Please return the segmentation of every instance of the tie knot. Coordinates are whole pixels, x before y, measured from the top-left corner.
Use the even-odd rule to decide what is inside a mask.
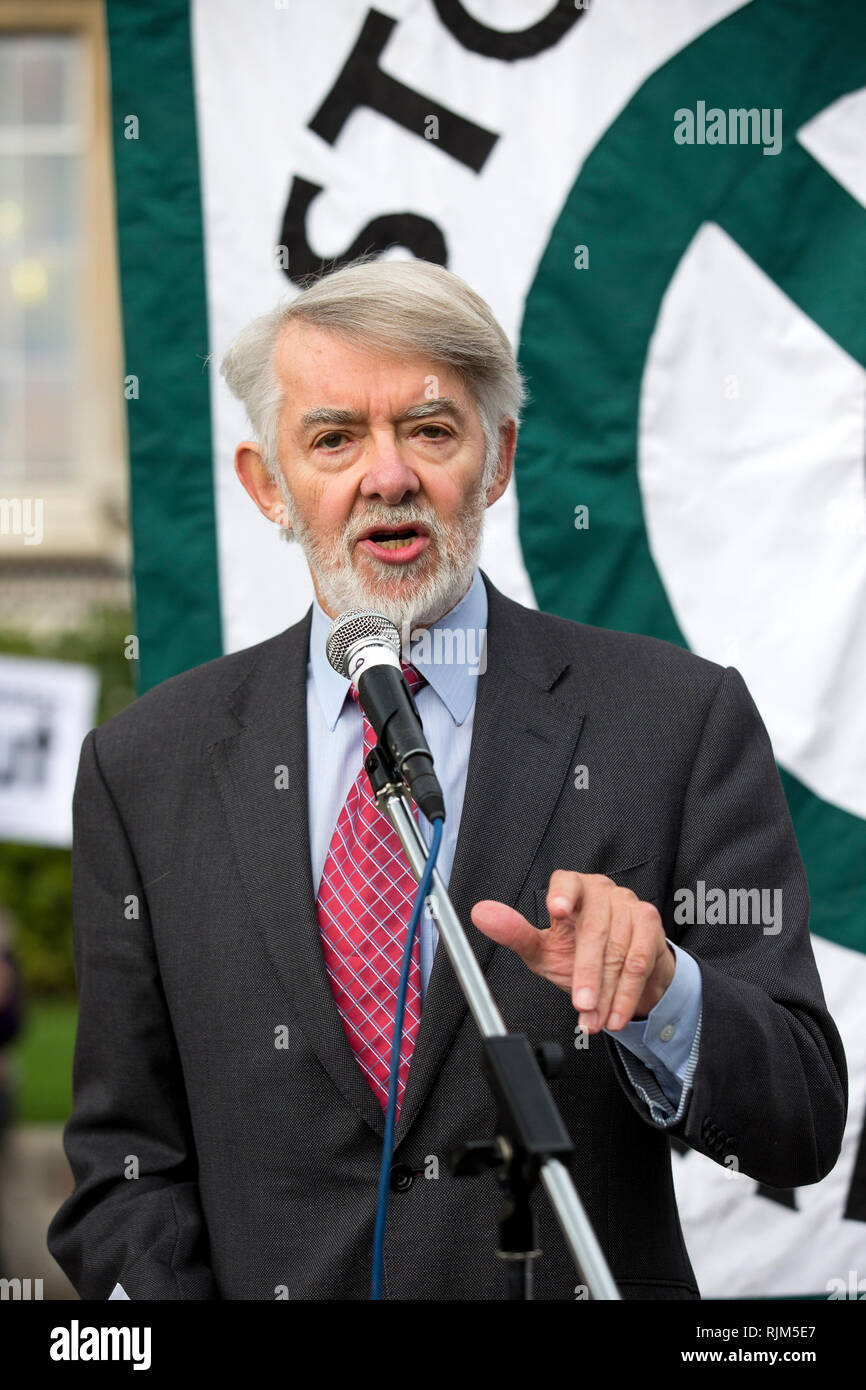
[[[405,678],[413,695],[427,683],[426,677],[417,670],[414,666],[409,663],[401,662],[401,667]]]

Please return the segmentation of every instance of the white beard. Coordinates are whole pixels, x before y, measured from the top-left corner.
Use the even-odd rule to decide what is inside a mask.
[[[337,614],[353,611],[377,611],[390,619],[401,633],[405,652],[409,634],[417,626],[428,626],[450,611],[468,590],[480,557],[486,497],[482,479],[457,524],[446,528],[432,509],[414,502],[394,507],[373,504],[349,523],[340,538],[322,541],[294,510],[294,502],[281,472],[278,481],[292,529],[283,528],[288,539],[293,533],[303,549],[323,604]],[[363,561],[373,573],[369,579],[359,574],[353,561],[358,537],[372,526],[391,528],[414,521],[423,524],[430,536],[430,543],[416,560],[396,566],[366,555]]]

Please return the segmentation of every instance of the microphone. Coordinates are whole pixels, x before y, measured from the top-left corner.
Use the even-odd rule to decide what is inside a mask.
[[[428,821],[445,818],[444,796],[433,767],[433,758],[423,733],[422,722],[410,689],[403,675],[400,663],[401,644],[398,629],[390,619],[375,611],[353,611],[338,616],[332,623],[326,642],[327,660],[338,673],[350,679],[358,692],[359,702],[379,740],[385,745],[409,787],[416,802]]]

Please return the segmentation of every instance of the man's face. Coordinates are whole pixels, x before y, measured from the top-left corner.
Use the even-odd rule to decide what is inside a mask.
[[[421,358],[396,358],[353,346],[336,334],[296,322],[282,331],[273,362],[284,392],[278,447],[281,477],[276,483],[267,475],[258,450],[247,444],[239,447],[235,463],[243,484],[271,519],[286,515],[306,554],[319,603],[331,617],[350,609],[376,609],[400,625],[433,623],[466,593],[479,557],[484,510],[503,492],[509,478],[514,445],[513,430],[504,430],[500,470],[491,488],[482,488],[485,442],[477,408],[457,376],[446,367]]]

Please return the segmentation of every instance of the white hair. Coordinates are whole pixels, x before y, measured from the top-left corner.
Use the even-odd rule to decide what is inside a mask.
[[[527,390],[507,338],[486,302],[461,279],[439,265],[420,260],[381,260],[365,256],[314,280],[296,296],[255,319],[240,332],[223,359],[220,369],[231,391],[243,403],[271,476],[280,477],[277,446],[283,391],[274,367],[275,346],[285,325],[300,321],[338,334],[354,345],[396,356],[418,355],[453,369],[475,401],[485,440],[483,486],[488,487],[496,476],[500,447],[500,426],[509,418],[518,425]]]

